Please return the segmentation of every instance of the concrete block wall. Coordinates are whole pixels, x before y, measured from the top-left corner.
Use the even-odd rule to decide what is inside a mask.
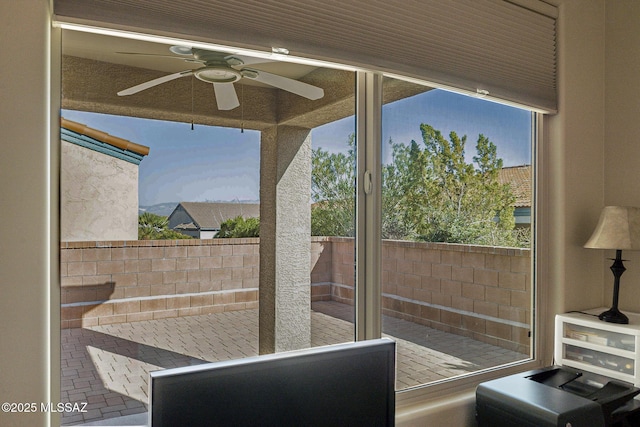
[[[383,313],[429,326],[441,330],[471,337],[478,340],[526,354],[530,348],[531,300],[531,264],[530,251],[525,249],[504,248],[453,244],[386,241],[383,245]]]
[[[333,255],[333,240],[337,238],[329,237],[311,237],[311,297],[312,301],[330,301],[333,299],[332,295],[333,279],[332,275]]]
[[[62,322],[64,328],[203,314],[220,311],[249,309],[258,307],[259,239],[224,239],[196,240],[172,241],[76,242],[63,243],[61,247]],[[383,314],[426,325],[441,330],[462,335],[527,354],[529,350],[531,265],[530,250],[521,249],[386,240],[382,244]],[[334,301],[354,305],[355,264],[354,240],[350,238],[330,237],[311,237],[311,301]]]
[[[531,296],[531,263],[530,250],[526,249],[491,247],[456,244],[384,240],[382,244],[382,258],[383,314],[425,325],[440,330],[465,336],[525,354],[530,352]],[[352,238],[323,237],[315,243],[323,245],[324,251],[314,269],[316,276],[312,276],[312,287],[322,286],[322,293],[318,290],[312,293],[314,300],[331,300],[353,305],[355,300],[354,289],[354,242]],[[324,273],[322,284],[314,279]],[[331,275],[323,269],[331,267]],[[323,281],[330,276],[330,284]]]
[[[351,305],[354,304],[355,270],[355,251],[353,238],[335,237],[314,237],[312,239],[312,254],[311,273],[312,301],[335,301]]]
[[[202,314],[224,311],[257,308],[259,267],[258,239],[247,239],[83,242],[66,242],[61,244],[61,315],[63,328],[87,326]]]

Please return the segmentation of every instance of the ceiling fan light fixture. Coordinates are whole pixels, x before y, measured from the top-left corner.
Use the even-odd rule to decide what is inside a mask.
[[[200,80],[209,83],[234,83],[242,78],[241,72],[232,68],[223,66],[207,66],[194,71],[194,75]]]

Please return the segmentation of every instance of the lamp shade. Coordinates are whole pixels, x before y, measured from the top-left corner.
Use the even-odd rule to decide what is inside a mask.
[[[591,237],[584,245],[585,248],[627,250],[640,250],[640,208],[634,207],[606,206],[602,211],[597,225]]]

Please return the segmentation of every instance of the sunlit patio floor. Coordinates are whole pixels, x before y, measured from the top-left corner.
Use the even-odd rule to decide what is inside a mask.
[[[146,413],[148,400],[148,375],[150,371],[258,355],[258,310],[245,310],[198,316],[175,318],[62,330],[62,402],[87,402],[86,413],[64,413],[62,419],[63,425],[77,425],[105,419]],[[384,317],[383,324],[386,335],[397,341],[397,390],[523,359],[528,356],[467,338],[439,331],[399,319]],[[313,302],[311,321],[311,342],[314,347],[353,340],[353,323],[347,320],[352,318],[352,306],[333,302]]]

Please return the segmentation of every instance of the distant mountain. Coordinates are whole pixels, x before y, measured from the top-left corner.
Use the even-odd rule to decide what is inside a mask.
[[[139,215],[146,212],[152,213],[158,215],[165,216],[169,216],[180,202],[167,202],[151,205],[139,205]],[[225,201],[211,200],[207,200],[204,202],[213,203],[259,203],[259,200],[239,200]]]
[[[180,202],[167,202],[158,204],[142,206],[144,205],[139,205],[139,214],[147,212],[163,216],[168,216],[172,213],[175,208]]]

